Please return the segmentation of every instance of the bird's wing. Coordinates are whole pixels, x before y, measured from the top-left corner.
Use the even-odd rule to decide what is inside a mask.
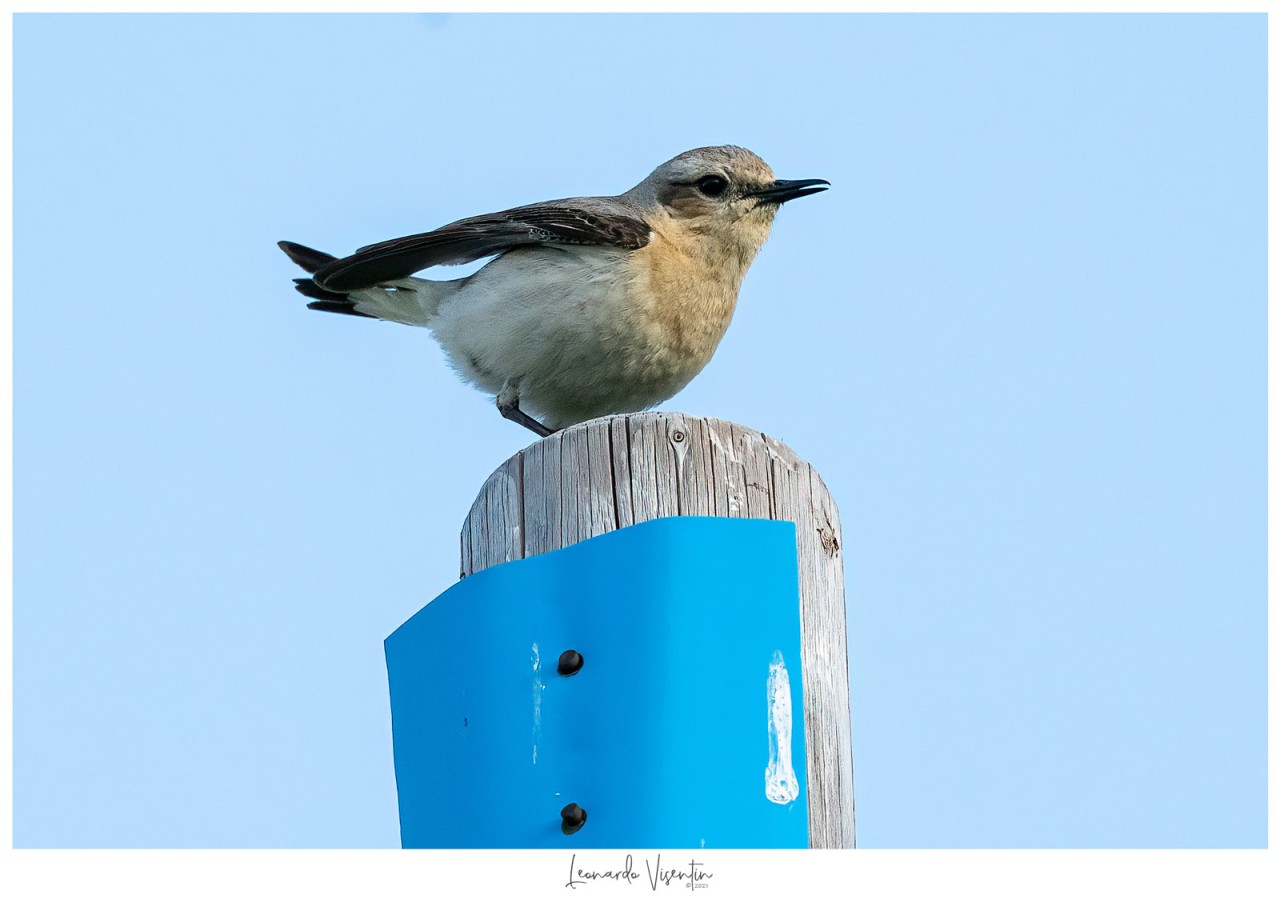
[[[547,202],[460,220],[430,232],[394,239],[360,248],[355,254],[323,265],[315,272],[314,281],[328,291],[346,292],[404,278],[431,266],[461,264],[523,246],[543,244],[601,245],[633,250],[648,244],[652,229],[640,218],[618,211],[617,206],[590,198]]]

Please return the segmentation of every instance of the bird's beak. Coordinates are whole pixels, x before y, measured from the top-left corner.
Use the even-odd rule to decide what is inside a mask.
[[[824,191],[831,183],[823,179],[803,179],[801,180],[777,180],[767,187],[746,195],[758,199],[763,203],[781,204],[793,199]]]

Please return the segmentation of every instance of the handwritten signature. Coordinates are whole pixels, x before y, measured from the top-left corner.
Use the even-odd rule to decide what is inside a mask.
[[[645,874],[635,870],[633,856],[628,854],[622,867],[614,869],[585,869],[577,866],[575,853],[571,857],[569,878],[564,887],[575,889],[582,885],[598,881],[613,881],[630,885],[644,877],[652,891],[656,891],[660,886],[665,887],[679,886],[690,889],[705,889],[711,884],[704,882],[715,876],[707,870],[704,864],[691,858],[687,865],[679,867],[663,867],[660,852],[654,861],[644,860]]]

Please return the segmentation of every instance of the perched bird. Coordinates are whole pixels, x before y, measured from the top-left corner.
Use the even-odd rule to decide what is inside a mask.
[[[313,300],[309,308],[428,327],[463,380],[495,395],[501,414],[543,436],[589,418],[646,409],[676,394],[707,364],[730,323],[744,274],[767,237],[780,204],[827,188],[825,179],[779,180],[757,154],[735,146],[689,150],[664,163],[634,188],[618,196],[553,200],[461,220],[429,232],[376,243],[341,259],[285,240],[279,247],[312,277],[296,279],[296,289]],[[490,256],[497,257],[468,277],[441,282],[411,276],[437,265],[461,264]]]

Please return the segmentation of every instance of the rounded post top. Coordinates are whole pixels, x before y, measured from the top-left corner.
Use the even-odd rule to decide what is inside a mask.
[[[660,517],[691,515],[790,520],[824,534],[823,544],[838,552],[839,526],[835,504],[817,472],[786,445],[758,430],[718,419],[675,413],[646,412],[604,417],[575,425],[533,443],[503,463],[485,482],[462,529],[462,576],[494,565],[550,551],[623,527]]]

